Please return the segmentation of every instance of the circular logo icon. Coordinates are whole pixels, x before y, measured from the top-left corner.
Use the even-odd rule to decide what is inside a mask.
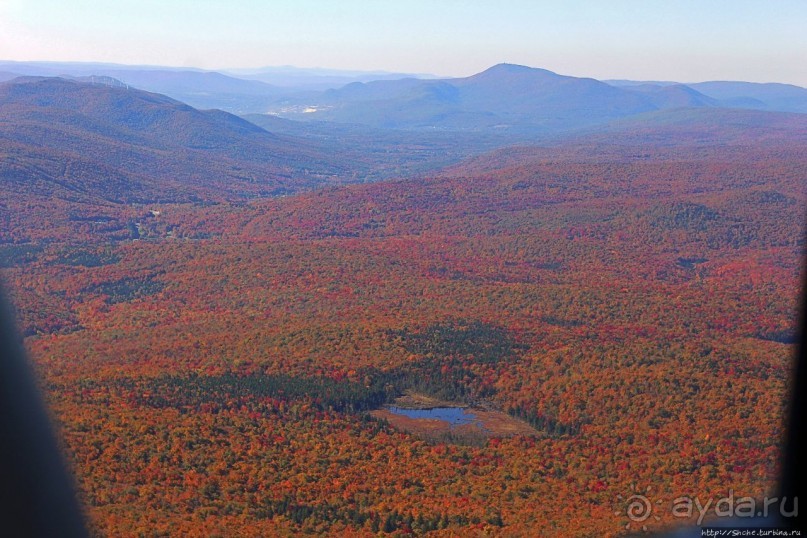
[[[640,523],[642,531],[647,531],[647,526],[643,524],[651,516],[657,521],[661,520],[659,516],[653,513],[654,504],[658,505],[662,503],[660,499],[654,503],[646,496],[650,493],[651,487],[649,486],[643,491],[638,489],[633,484],[631,495],[626,498],[621,495],[617,496],[616,501],[622,508],[614,512],[615,515],[626,515],[630,521],[624,526],[627,531],[636,523],[637,527]]]

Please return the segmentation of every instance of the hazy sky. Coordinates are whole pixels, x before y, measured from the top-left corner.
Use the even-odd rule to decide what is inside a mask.
[[[213,68],[289,65],[364,70],[381,70],[459,76],[469,75],[501,62],[518,63],[576,76],[691,81],[722,79],[789,82],[807,87],[807,0],[417,0],[105,0],[0,0],[0,59],[94,61]]]

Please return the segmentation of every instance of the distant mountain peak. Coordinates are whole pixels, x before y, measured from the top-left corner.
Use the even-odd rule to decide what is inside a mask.
[[[503,76],[501,75],[548,75],[558,77],[562,76],[551,71],[540,68],[535,68],[518,64],[502,63],[493,66],[473,76],[474,77]]]
[[[503,62],[490,67],[487,71],[504,71],[511,72],[526,71],[530,71],[535,68],[519,64],[515,64]]]

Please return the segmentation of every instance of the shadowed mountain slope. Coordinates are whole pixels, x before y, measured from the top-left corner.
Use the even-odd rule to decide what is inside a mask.
[[[186,201],[200,198],[233,199],[310,186],[335,178],[342,170],[332,160],[328,162],[306,143],[286,137],[278,137],[243,119],[221,111],[200,111],[167,97],[138,90],[52,78],[19,78],[0,85],[0,147],[5,155],[0,170],[5,191],[14,182],[25,182],[27,191],[56,196],[69,191],[121,202],[157,200]]]

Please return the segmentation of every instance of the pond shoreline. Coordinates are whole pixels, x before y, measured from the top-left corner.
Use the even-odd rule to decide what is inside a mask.
[[[496,437],[529,436],[541,435],[541,433],[525,422],[483,403],[474,405],[440,400],[426,395],[415,393],[407,393],[390,404],[370,412],[372,416],[385,420],[393,427],[425,438],[438,440],[447,435],[463,435],[481,438]],[[415,418],[399,412],[401,411],[424,412],[435,410],[455,410],[473,417],[467,421],[455,422],[427,416]]]
[[[401,396],[396,398],[394,402],[390,405],[404,409],[425,410],[440,408],[468,408],[472,406],[458,402],[450,402],[419,393],[408,392]]]

